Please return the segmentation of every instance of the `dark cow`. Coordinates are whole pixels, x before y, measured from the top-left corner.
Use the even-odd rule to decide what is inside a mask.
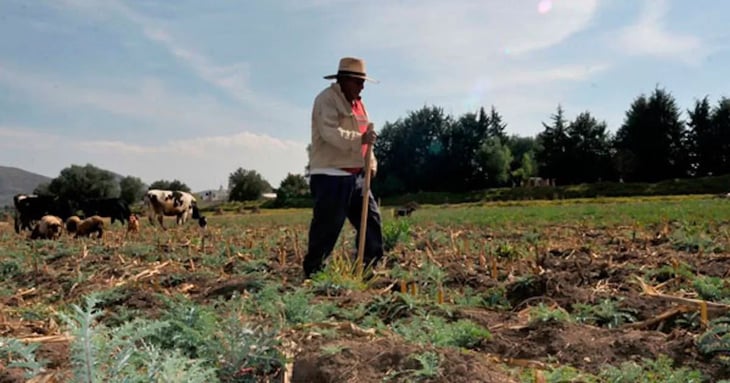
[[[396,209],[394,212],[394,217],[398,218],[399,217],[403,217],[410,216],[412,212],[416,210],[415,208],[411,207],[403,207]]]
[[[163,221],[163,216],[177,216],[176,221],[178,225],[185,223],[190,215],[195,219],[199,219],[200,216],[195,197],[191,194],[186,192],[155,189],[152,189],[147,191],[144,197],[145,204],[149,221],[154,225],[154,218],[156,217],[161,227],[165,229]]]
[[[398,218],[399,217],[409,217],[413,212],[419,208],[418,204],[414,202],[410,202],[405,205],[394,210],[394,217]]]
[[[103,198],[101,199],[89,199],[81,202],[80,208],[83,212],[85,217],[90,217],[96,215],[102,217],[110,217],[112,225],[117,219],[124,225],[127,221],[131,213],[129,206],[125,201],[119,198]]]
[[[53,215],[65,220],[74,213],[72,206],[70,202],[56,197],[19,194],[14,197],[14,201],[16,212],[14,225],[16,233],[26,229],[32,231],[32,224],[46,215]]]

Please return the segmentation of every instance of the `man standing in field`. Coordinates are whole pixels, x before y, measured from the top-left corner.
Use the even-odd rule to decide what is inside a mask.
[[[319,93],[315,99],[312,112],[311,139],[311,148],[309,161],[310,175],[310,188],[314,201],[313,216],[309,231],[308,251],[304,259],[303,266],[306,279],[322,269],[324,260],[332,253],[346,217],[357,230],[359,235],[363,197],[364,169],[367,145],[372,145],[376,139],[373,123],[369,123],[367,112],[360,96],[365,80],[377,82],[367,77],[364,61],[358,58],[346,57],[340,60],[337,74],[323,77],[337,80]],[[363,258],[365,267],[375,265],[384,255],[380,211],[372,193],[369,194],[367,225]],[[376,172],[377,162],[373,154],[369,159],[372,173]]]

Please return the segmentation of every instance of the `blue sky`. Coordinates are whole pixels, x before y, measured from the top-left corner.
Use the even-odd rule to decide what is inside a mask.
[[[363,96],[376,129],[426,105],[436,105],[455,116],[493,105],[504,117],[509,134],[536,135],[560,102],[569,118],[588,110],[615,132],[634,97],[652,91],[657,85],[671,91],[684,111],[706,94],[714,102],[730,93],[730,31],[723,18],[730,13],[730,3],[711,0],[684,1],[678,0],[370,0],[239,0],[137,0],[0,0],[0,163],[53,177],[70,164],[92,164],[125,175],[135,175],[148,183],[160,179],[180,179],[196,191],[226,185],[229,174],[239,167],[257,170],[275,187],[287,173],[303,173],[310,134],[310,110],[314,96],[329,83],[321,77],[335,72],[341,56],[354,56],[366,59],[369,74],[381,83],[367,84]]]

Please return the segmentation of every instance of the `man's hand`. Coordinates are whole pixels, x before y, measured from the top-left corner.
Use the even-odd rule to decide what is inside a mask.
[[[377,134],[375,132],[373,123],[369,123],[367,131],[361,136],[361,141],[363,145],[368,144],[374,144],[377,138]]]

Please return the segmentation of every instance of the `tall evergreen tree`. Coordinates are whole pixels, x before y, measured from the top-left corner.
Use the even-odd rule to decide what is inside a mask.
[[[488,123],[488,128],[487,135],[490,137],[494,137],[499,139],[502,144],[507,143],[507,136],[505,131],[507,124],[503,122],[503,118],[496,110],[494,106],[492,106],[490,112]]]
[[[719,163],[715,166],[715,175],[730,173],[730,99],[722,97],[719,101],[717,105],[713,110],[711,120],[712,125],[717,134],[719,145],[718,151],[716,156]]]
[[[567,126],[562,106],[558,105],[556,113],[552,115],[552,126],[543,122],[544,130],[538,134],[538,139],[540,148],[536,155],[540,170],[540,175],[546,178],[556,178],[558,183],[564,183],[569,178],[567,174],[570,166],[568,154],[569,144],[569,139],[567,131]]]
[[[720,162],[718,157],[720,145],[719,138],[713,126],[711,118],[712,110],[707,96],[700,100],[696,100],[694,108],[687,111],[689,118],[688,124],[690,140],[690,156],[691,168],[696,175],[703,176],[717,172],[716,165]]]
[[[625,180],[652,182],[678,177],[683,177],[689,175],[689,160],[684,124],[680,117],[679,109],[673,96],[665,90],[656,88],[649,98],[644,95],[639,96],[632,104],[626,115],[624,122],[618,131],[616,137],[616,147],[618,151],[620,170]]]

